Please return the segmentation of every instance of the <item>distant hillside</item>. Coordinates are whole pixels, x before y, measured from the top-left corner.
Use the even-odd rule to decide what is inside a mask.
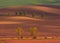
[[[39,4],[52,5],[60,5],[60,0],[0,0],[0,7],[13,6],[17,6],[26,5]]]
[[[0,13],[1,15],[5,14],[9,15],[7,14],[11,15],[15,15],[17,11],[18,12],[24,12],[22,13],[27,12],[25,13],[30,14],[34,13],[38,15],[42,14],[43,13],[47,15],[51,15],[58,16],[59,15],[60,17],[60,6],[51,6],[43,5],[45,6],[41,5],[42,6],[38,5],[40,6],[37,5],[35,6],[13,6],[4,8],[0,8]]]

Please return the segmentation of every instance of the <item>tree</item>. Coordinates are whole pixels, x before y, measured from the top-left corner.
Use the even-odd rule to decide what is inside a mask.
[[[16,13],[17,16],[22,15],[22,13],[18,11]]]
[[[32,17],[34,18],[35,17],[35,13],[32,13]]]
[[[41,17],[43,20],[45,17],[45,13],[42,12]]]
[[[18,15],[17,11],[16,14],[17,15]]]
[[[24,12],[24,16],[26,16],[27,12],[25,10]]]
[[[22,11],[21,12],[20,10],[19,15],[22,16]]]
[[[18,39],[22,38],[21,39],[23,38],[23,34],[24,32],[23,28],[20,28],[20,27],[16,29],[16,31],[18,35]]]
[[[29,31],[31,35],[32,37],[33,35],[33,39],[36,39],[38,29],[35,27],[32,28],[31,27]]]

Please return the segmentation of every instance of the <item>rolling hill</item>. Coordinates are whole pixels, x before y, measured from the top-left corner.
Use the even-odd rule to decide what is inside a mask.
[[[60,36],[60,9],[55,7],[56,8],[49,6],[50,7],[46,6],[10,6],[12,7],[0,8],[0,14],[4,14],[2,13],[7,14],[9,12],[12,14],[14,14],[16,11],[22,11],[20,10],[30,12],[31,11],[35,12],[37,16],[38,15],[40,18],[41,13],[44,13],[46,14],[44,19],[39,18],[35,18],[24,16],[15,16],[17,15],[13,16],[0,16],[0,37],[17,37],[17,35],[16,31],[17,27],[21,27],[24,28],[25,31],[24,36],[29,34],[27,33],[29,28],[33,27],[37,27],[38,28],[38,32],[40,32],[40,35],[44,35],[45,37],[45,35],[50,36]],[[30,14],[30,13],[26,15],[30,15],[29,16],[33,13]],[[13,11],[14,13],[12,13]],[[41,11],[42,11],[43,12],[41,12]],[[40,12],[40,13],[39,14],[39,12]]]

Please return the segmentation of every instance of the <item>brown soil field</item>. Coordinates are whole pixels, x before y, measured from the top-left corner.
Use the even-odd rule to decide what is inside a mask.
[[[0,8],[0,14],[4,15],[8,14],[7,15],[9,14],[10,16],[0,16],[0,37],[17,37],[17,35],[16,31],[17,27],[21,27],[24,28],[25,32],[23,35],[26,36],[24,35],[28,35],[28,33],[27,33],[29,28],[33,27],[37,27],[38,28],[38,32],[40,32],[40,35],[55,36],[60,36],[60,8],[56,8],[44,6],[11,6],[13,7]],[[26,17],[28,16],[24,17],[26,16],[16,16],[15,13],[16,12],[22,11],[20,10],[29,12],[27,15],[31,16],[31,13],[34,12],[36,13],[37,17],[38,17],[44,12],[46,15],[44,19],[38,18]],[[11,16],[12,14],[14,16]],[[40,14],[40,15],[39,16],[39,14]]]
[[[10,43],[60,43],[60,40],[7,40],[3,42]]]

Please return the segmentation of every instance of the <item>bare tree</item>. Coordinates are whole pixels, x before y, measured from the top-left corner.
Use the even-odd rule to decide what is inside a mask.
[[[33,35],[33,39],[36,39],[38,29],[35,27],[32,28],[31,27],[29,31],[31,35],[32,37]]]
[[[18,39],[21,39],[19,38],[23,39],[23,35],[24,31],[22,27],[21,29],[20,27],[16,29],[16,31],[18,35]]]

